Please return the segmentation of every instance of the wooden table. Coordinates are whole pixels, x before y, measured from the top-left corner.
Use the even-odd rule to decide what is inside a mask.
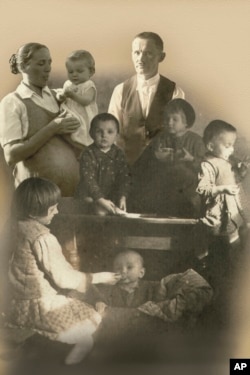
[[[76,208],[68,210],[65,206],[58,215],[53,219],[51,226],[51,232],[55,234],[62,246],[63,251],[67,259],[75,268],[86,272],[111,271],[114,256],[118,251],[129,248],[137,251],[144,257],[146,272],[145,278],[153,280],[156,280],[172,272],[180,272],[188,267],[195,247],[197,244],[196,238],[197,232],[197,220],[193,219],[148,217],[144,215],[139,216],[135,214],[128,216],[107,216],[85,215],[78,212]]]

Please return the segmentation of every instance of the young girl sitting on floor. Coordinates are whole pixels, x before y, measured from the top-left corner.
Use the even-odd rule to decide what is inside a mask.
[[[13,249],[10,259],[8,276],[9,280],[10,305],[7,314],[7,325],[14,328],[27,329],[57,341],[74,345],[65,360],[65,364],[74,364],[80,362],[93,347],[93,335],[101,321],[101,316],[88,304],[69,297],[65,291],[76,290],[84,293],[90,284],[105,283],[114,283],[121,277],[113,273],[109,272],[89,274],[77,271],[68,263],[62,253],[62,249],[57,240],[50,232],[47,226],[57,212],[57,205],[60,194],[59,188],[53,183],[48,180],[37,178],[30,178],[23,181],[18,187],[14,194],[14,230],[11,249]]]

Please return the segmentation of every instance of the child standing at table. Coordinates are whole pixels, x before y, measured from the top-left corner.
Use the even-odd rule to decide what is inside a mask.
[[[230,266],[229,259],[238,247],[240,240],[240,230],[246,225],[245,216],[241,202],[239,181],[246,175],[247,164],[243,162],[234,165],[232,157],[234,150],[234,146],[237,135],[235,127],[222,120],[214,120],[208,124],[204,131],[203,139],[207,149],[207,153],[204,160],[201,165],[197,190],[202,199],[202,204],[201,221],[204,225],[203,241],[205,239],[205,244],[199,255],[201,259],[212,252],[216,258],[218,268],[220,261],[225,269]]]
[[[76,194],[76,198],[80,200],[83,209],[89,213],[93,213],[102,215],[111,214],[118,214],[122,211],[126,211],[126,203],[130,185],[130,178],[129,169],[123,151],[115,145],[116,138],[119,132],[119,124],[117,119],[112,115],[108,113],[104,113],[96,115],[91,122],[90,134],[94,142],[83,151],[80,161],[80,182]]]
[[[93,142],[89,134],[90,124],[91,120],[98,112],[98,108],[96,102],[96,98],[97,94],[94,82],[90,78],[95,74],[95,62],[93,57],[88,51],[82,50],[76,50],[69,55],[66,60],[66,66],[68,74],[68,79],[64,84],[63,89],[57,89],[57,98],[61,103],[61,109],[74,116],[80,121],[81,126],[73,133],[68,137],[82,148],[83,146],[87,146]]]
[[[132,170],[134,178],[134,184],[135,190],[131,195],[138,212],[154,213],[171,216],[190,217],[198,217],[200,208],[200,200],[198,195],[195,191],[197,184],[197,176],[201,161],[205,153],[205,147],[202,138],[197,134],[190,130],[195,121],[195,112],[192,106],[186,100],[178,98],[171,101],[166,105],[164,112],[164,129],[159,133],[155,137],[147,147],[142,155],[135,164]],[[133,206],[132,211],[137,211]]]
[[[65,360],[65,364],[74,364],[80,362],[93,347],[93,335],[101,321],[101,316],[88,304],[67,296],[64,290],[74,290],[85,293],[90,284],[105,283],[114,283],[121,277],[109,272],[88,274],[74,270],[63,256],[61,247],[56,238],[52,235],[47,227],[57,212],[57,205],[60,194],[59,188],[53,183],[48,180],[37,178],[30,178],[23,181],[18,187],[14,194],[14,210],[15,215],[13,241],[12,246],[13,252],[9,264],[9,292],[11,296],[10,304],[7,315],[8,326],[21,329],[27,329],[57,341],[74,345]]]

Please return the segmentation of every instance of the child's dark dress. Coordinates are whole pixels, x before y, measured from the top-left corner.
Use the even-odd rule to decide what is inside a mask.
[[[196,191],[197,181],[197,177],[201,161],[205,153],[205,147],[201,137],[194,132],[188,131],[181,137],[173,137],[165,131],[156,136],[147,147],[141,157],[135,164],[132,170],[133,184],[133,188],[131,194],[130,207],[133,212],[152,213],[164,216],[191,217],[198,217],[200,209],[200,199]],[[169,148],[173,150],[173,156],[172,160],[160,160],[159,154],[163,148]],[[184,155],[184,148],[194,157],[193,161],[182,161],[181,159]]]

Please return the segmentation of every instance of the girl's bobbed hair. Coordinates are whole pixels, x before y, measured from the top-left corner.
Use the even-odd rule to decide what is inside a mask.
[[[93,140],[94,138],[95,130],[100,122],[111,121],[112,121],[115,123],[117,131],[118,134],[119,132],[119,122],[115,116],[109,113],[108,113],[104,112],[106,113],[101,113],[95,116],[92,120],[90,125],[90,129],[89,133]]]
[[[59,188],[56,184],[49,180],[37,177],[32,177],[23,181],[17,188],[14,193],[12,205],[12,212],[18,220],[26,219],[30,217],[42,217],[48,215],[48,208],[58,203],[61,193]]]
[[[26,44],[22,46],[18,49],[17,53],[13,54],[9,59],[10,69],[13,74],[17,74],[22,72],[26,64],[30,61],[33,56],[35,52],[43,48],[49,49],[48,48],[48,47],[44,45],[39,43],[35,43],[31,42]]]
[[[185,116],[187,125],[187,129],[193,126],[196,117],[194,109],[191,104],[186,101],[186,100],[179,98],[171,100],[165,107],[164,110],[164,118],[166,117],[168,113],[183,113]]]

